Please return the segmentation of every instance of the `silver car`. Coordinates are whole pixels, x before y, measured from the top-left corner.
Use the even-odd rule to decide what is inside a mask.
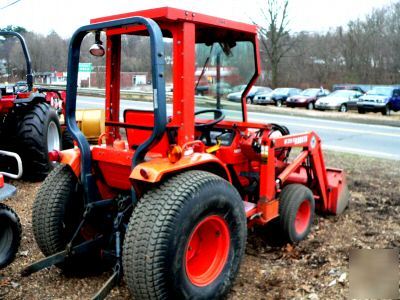
[[[363,95],[361,92],[352,90],[338,90],[331,93],[329,96],[318,99],[315,104],[315,108],[319,110],[337,110],[341,112],[346,112],[350,109],[357,109],[357,102],[359,97]]]
[[[248,104],[252,104],[253,102],[254,97],[259,93],[261,93],[271,91],[271,89],[267,87],[257,86],[253,86],[250,90],[246,97],[246,101]],[[227,95],[227,99],[230,101],[236,102],[240,102],[241,101],[241,97],[246,87],[246,85],[242,85],[234,88],[233,92]]]

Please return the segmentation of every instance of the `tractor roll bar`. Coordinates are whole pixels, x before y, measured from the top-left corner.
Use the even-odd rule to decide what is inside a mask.
[[[139,162],[143,160],[148,150],[160,140],[165,132],[167,123],[164,69],[165,64],[163,38],[161,30],[157,23],[150,19],[142,17],[133,17],[129,18],[93,24],[81,27],[72,36],[69,47],[68,60],[67,90],[66,109],[66,123],[69,131],[77,142],[81,152],[81,180],[84,190],[86,203],[95,201],[97,197],[95,182],[92,173],[92,166],[90,146],[87,140],[77,126],[75,113],[76,111],[76,106],[78,71],[80,51],[82,40],[89,32],[101,31],[107,29],[120,27],[130,25],[144,25],[147,29],[149,33],[151,49],[152,72],[153,92],[154,122],[154,128],[150,137],[136,149],[135,153],[132,159],[132,168],[136,166]]]
[[[26,77],[28,87],[28,91],[32,91],[33,85],[33,78],[32,71],[31,60],[27,45],[25,40],[22,35],[16,32],[10,31],[0,31],[0,36],[12,36],[18,38],[21,44],[25,59],[26,63],[27,72]]]

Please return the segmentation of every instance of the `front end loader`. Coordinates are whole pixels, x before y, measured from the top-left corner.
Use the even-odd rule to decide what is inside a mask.
[[[89,25],[79,28],[72,37],[69,45],[67,96],[65,121],[78,147],[52,153],[52,159],[58,164],[42,184],[36,197],[32,217],[35,240],[46,257],[22,270],[25,276],[54,265],[66,271],[78,271],[96,266],[110,267],[114,272],[93,299],[103,299],[114,286],[124,279],[134,299],[215,299],[223,297],[231,288],[245,252],[247,229],[257,225],[263,226],[274,220],[280,224],[280,233],[288,242],[297,243],[306,238],[311,229],[316,211],[322,214],[341,214],[348,205],[349,198],[344,170],[326,168],[319,138],[315,132],[291,134],[284,125],[251,121],[247,115],[246,96],[261,72],[256,26],[173,8],[166,7],[94,19]],[[95,55],[106,55],[105,131],[99,136],[98,145],[90,145],[76,124],[76,109],[78,67],[82,41],[88,33],[95,33],[95,40],[90,52]],[[153,100],[147,107],[123,108],[120,103],[122,37],[148,36],[150,48]],[[240,104],[236,106],[237,110],[225,109],[218,92],[213,107],[202,107],[195,95],[195,86],[205,72],[215,68],[217,86],[222,75],[233,84],[245,84]],[[165,91],[165,46],[172,46],[173,106],[167,106]],[[105,34],[107,47],[102,49],[101,32]],[[298,154],[293,157],[293,149],[298,149]],[[164,38],[172,41],[166,45]]]

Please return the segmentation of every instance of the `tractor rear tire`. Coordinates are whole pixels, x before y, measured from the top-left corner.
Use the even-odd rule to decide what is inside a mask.
[[[20,154],[23,162],[24,174],[27,179],[38,181],[43,180],[54,167],[53,162],[49,161],[48,152],[54,150],[61,150],[61,130],[58,117],[56,111],[46,103],[37,103],[27,107],[21,112],[22,116],[18,124],[18,130],[17,135],[19,143],[17,152]]]
[[[10,208],[4,204],[0,203],[0,260],[0,269],[4,268],[11,263],[14,259],[20,245],[22,231],[20,221],[16,213]]]
[[[282,231],[286,240],[291,243],[297,243],[306,238],[310,231],[314,219],[315,203],[312,191],[308,188],[301,184],[289,184],[283,188],[280,195],[279,212],[280,216],[279,220]]]
[[[46,256],[52,255],[65,249],[72,237],[83,217],[84,209],[84,205],[82,191],[76,176],[68,165],[59,164],[51,171],[42,184],[39,189],[34,202],[32,214],[32,226],[35,239],[42,253]],[[94,256],[87,255],[83,257],[76,257],[67,261],[62,264],[57,265],[60,269],[70,272],[86,270],[85,267],[92,266],[92,262],[98,258]],[[83,239],[79,233],[77,241],[82,243]]]
[[[160,186],[149,191],[141,198],[131,217],[125,237],[123,249],[123,267],[127,286],[135,299],[216,299],[223,297],[229,290],[237,273],[244,254],[247,233],[246,224],[246,217],[240,195],[232,185],[220,177],[204,171],[189,171],[170,178]]]

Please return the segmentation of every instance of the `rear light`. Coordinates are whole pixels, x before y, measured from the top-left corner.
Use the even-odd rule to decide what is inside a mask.
[[[140,175],[145,179],[149,179],[149,175],[147,171],[146,170],[142,168],[141,170],[140,168]]]
[[[4,178],[2,174],[0,174],[0,188],[3,188],[4,186]]]
[[[61,161],[61,152],[56,150],[55,150],[48,152],[48,156],[50,161],[59,162]]]
[[[171,163],[175,163],[181,159],[182,155],[182,148],[178,145],[171,145],[171,146],[168,151],[168,158]]]

